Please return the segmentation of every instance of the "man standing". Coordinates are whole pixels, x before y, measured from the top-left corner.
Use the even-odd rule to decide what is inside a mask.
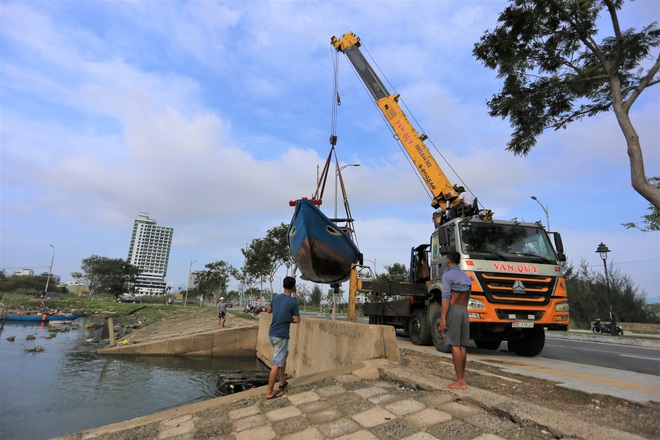
[[[276,295],[267,309],[267,313],[272,314],[272,319],[269,331],[269,339],[274,348],[273,365],[270,372],[268,385],[266,395],[267,399],[282,397],[285,389],[288,384],[285,377],[286,361],[288,354],[288,349],[290,334],[290,323],[299,323],[300,319],[299,307],[297,299],[292,297],[292,294],[295,290],[296,279],[287,275],[283,281],[284,293]],[[274,386],[277,380],[279,380],[279,389],[275,393]]]
[[[221,297],[217,307],[219,323],[220,327],[225,327],[226,315],[226,311],[228,304],[224,301],[224,297]]]
[[[469,339],[469,320],[467,308],[472,283],[472,279],[459,268],[460,254],[456,252],[449,252],[446,261],[447,267],[442,276],[442,308],[441,317],[438,327],[438,331],[445,331],[445,343],[451,346],[452,359],[458,380],[447,386],[452,389],[464,389],[469,388],[464,376],[467,358],[467,346]]]

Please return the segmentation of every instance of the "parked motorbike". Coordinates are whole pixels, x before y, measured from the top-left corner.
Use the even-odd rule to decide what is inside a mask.
[[[612,330],[612,322],[603,324],[600,318],[596,318],[592,330],[594,333],[603,334],[603,333],[607,334],[611,334],[614,336],[625,334],[623,330],[618,324],[616,324],[614,332]]]

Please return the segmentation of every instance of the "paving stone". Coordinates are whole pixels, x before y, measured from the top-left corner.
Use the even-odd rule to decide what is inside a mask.
[[[419,428],[403,419],[396,419],[369,429],[371,432],[381,440],[399,440],[404,437],[412,435],[419,431]]]
[[[266,417],[271,421],[274,422],[285,419],[301,415],[302,413],[297,407],[293,406],[287,407],[273,410],[266,413]]]
[[[249,407],[233,410],[228,412],[228,416],[230,420],[235,420],[247,417],[258,414],[261,412],[260,408],[255,405]]]
[[[482,434],[477,428],[461,420],[453,419],[445,423],[441,423],[426,429],[426,432],[438,438],[456,440],[470,440]]]
[[[312,391],[306,391],[308,392],[296,393],[298,394],[287,395],[287,397],[292,404],[297,405],[304,404],[316,401],[320,399],[320,396],[316,392]]]
[[[311,427],[301,431],[290,434],[281,436],[282,440],[324,440],[324,436],[319,431],[316,427]]]
[[[268,424],[268,420],[265,415],[261,414],[255,415],[235,420],[232,424],[233,431],[239,432],[262,426],[266,425]]]
[[[387,410],[397,415],[402,416],[416,412],[421,410],[425,408],[424,404],[413,399],[404,399],[406,400],[401,400],[382,406]]]
[[[236,440],[268,440],[276,438],[276,434],[271,427],[266,425],[250,429],[236,434]]]
[[[381,387],[372,386],[372,387],[353,390],[354,393],[359,395],[362,397],[367,399],[374,396],[387,393],[389,392],[385,389]]]
[[[390,403],[398,400],[401,397],[397,394],[393,393],[386,393],[388,394],[383,394],[372,397],[369,398],[368,401],[376,405],[382,405]]]
[[[316,389],[315,391],[319,396],[323,397],[327,397],[335,395],[342,394],[346,391],[342,385],[338,384],[335,384],[321,388]]]
[[[316,425],[326,423],[343,418],[345,414],[338,409],[332,408],[331,409],[319,411],[314,413],[307,414],[307,418],[312,424]]]
[[[380,440],[368,430],[361,430],[356,432],[343,436],[335,438],[335,440]]]
[[[440,423],[444,423],[452,419],[452,416],[447,413],[430,408],[427,408],[420,411],[410,414],[405,417],[406,420],[418,426],[423,428],[435,425]]]
[[[404,438],[401,440],[435,440],[439,438],[430,434],[423,432],[419,432]]]
[[[369,428],[376,426],[380,424],[385,423],[396,418],[396,416],[390,412],[382,408],[378,407],[374,407],[374,408],[352,416],[352,418],[364,427]]]
[[[332,408],[331,403],[325,400],[319,400],[299,405],[298,408],[304,413],[311,413],[327,409]]]
[[[273,429],[279,437],[299,432],[308,428],[312,425],[307,418],[303,415],[287,418],[273,423],[272,426]]]
[[[319,431],[327,438],[335,438],[348,435],[360,430],[362,427],[358,423],[353,420],[349,418],[344,418],[334,421],[318,426]]]

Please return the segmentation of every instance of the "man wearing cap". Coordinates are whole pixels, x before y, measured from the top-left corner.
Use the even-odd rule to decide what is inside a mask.
[[[469,387],[464,377],[467,358],[467,345],[469,341],[469,318],[467,308],[472,283],[472,279],[458,267],[460,260],[460,254],[454,251],[448,253],[446,261],[447,268],[442,274],[442,309],[440,321],[438,325],[438,331],[445,332],[445,343],[451,346],[452,359],[458,380],[447,386],[453,389],[465,389]]]
[[[470,193],[466,192],[464,186],[455,186],[456,191],[458,192],[459,196],[451,202],[451,204],[448,216],[450,220],[458,216],[458,210],[462,205],[467,206],[472,206],[474,203],[474,197]]]
[[[217,310],[218,314],[219,322],[218,321],[220,327],[225,327],[226,315],[226,311],[228,304],[225,302],[224,297],[220,297],[219,302],[217,305]]]

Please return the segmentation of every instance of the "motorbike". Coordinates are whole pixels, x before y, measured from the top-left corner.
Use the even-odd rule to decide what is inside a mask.
[[[602,334],[606,333],[615,336],[619,335],[623,335],[624,333],[623,329],[617,324],[616,325],[613,333],[612,328],[612,322],[603,324],[600,318],[596,318],[592,330],[595,333]]]

